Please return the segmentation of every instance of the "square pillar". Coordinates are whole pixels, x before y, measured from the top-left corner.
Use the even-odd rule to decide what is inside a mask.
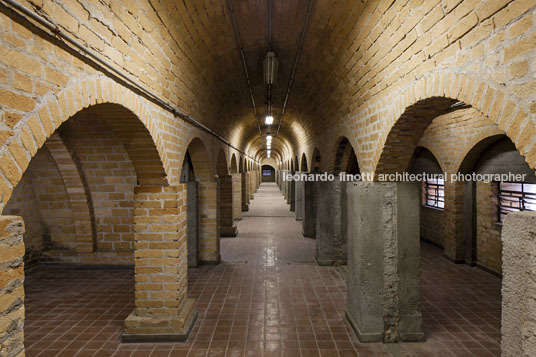
[[[140,186],[135,188],[135,210],[134,214],[135,234],[134,252],[135,272],[135,310],[125,319],[125,331],[122,337],[122,342],[162,342],[185,341],[194,325],[197,315],[194,309],[194,300],[187,297],[187,248],[186,225],[186,185],[177,186]]]
[[[444,213],[445,227],[445,231],[450,233],[445,235],[444,240],[444,256],[456,263],[465,263],[465,224],[466,220],[465,218],[468,213],[465,209],[465,189],[466,183],[459,181],[453,182],[449,181],[445,182],[445,208]]]
[[[24,228],[24,224],[22,218],[17,216],[0,216],[0,332],[0,355],[8,357],[24,356],[24,270],[23,258],[25,253],[25,249],[23,240]]]
[[[504,220],[502,232],[503,251],[502,258],[503,263],[501,337],[501,356],[536,356],[536,309],[535,305],[536,289],[536,212],[521,212],[509,213]]]
[[[199,224],[200,220],[198,200],[199,186],[198,182],[194,181],[189,181],[186,183],[187,189],[187,239],[188,261],[188,267],[197,267],[200,262],[199,256],[200,246],[199,235],[200,229]]]
[[[303,206],[304,202],[303,195],[304,186],[304,182],[300,180],[295,183],[296,190],[295,199],[295,207],[296,221],[302,221],[303,219]]]
[[[286,191],[285,197],[286,199],[286,203],[289,204],[290,204],[291,200],[291,189],[293,180],[289,180],[291,181],[286,181],[285,191]],[[289,175],[290,175],[293,173],[290,171],[285,172]]]
[[[295,212],[296,208],[296,181],[294,180],[293,179],[290,183],[290,210],[291,212]]]
[[[421,327],[420,283],[419,192],[419,185],[414,183],[359,182],[347,184],[348,215],[353,218],[348,224],[348,300],[346,316],[361,342],[377,342],[422,341],[424,336]]]
[[[219,210],[220,208],[219,217],[219,233],[221,237],[235,237],[237,234],[237,228],[234,223],[233,214],[233,178],[230,174],[225,176],[219,176]]]
[[[252,175],[252,173],[251,172],[247,172],[246,174],[247,180],[247,203],[249,204],[253,195]]]
[[[316,238],[316,187],[315,182],[309,181],[304,181],[303,184],[304,191],[303,196],[304,200],[303,211],[303,222],[302,226],[303,228],[302,233],[304,237],[312,238]]]
[[[217,264],[221,261],[219,239],[219,207],[218,203],[219,191],[218,182],[212,178],[203,176],[198,179],[199,185],[199,201],[198,201],[200,213],[200,230],[199,234],[200,246],[200,259],[202,263],[211,264]]]
[[[341,186],[342,186],[337,175],[334,181],[316,182],[316,194],[317,202],[316,207],[317,211],[316,216],[316,257],[318,265],[331,265],[335,263],[345,264],[347,259],[346,242],[343,242],[342,227]]]
[[[233,219],[236,220],[241,220],[242,205],[241,198],[242,191],[241,184],[241,174],[237,173],[236,173],[232,175],[233,199],[232,197],[233,205]]]
[[[283,183],[282,188],[283,196],[286,202],[288,196],[288,192],[287,187],[289,182],[288,181],[286,178],[288,171],[286,170],[285,169],[282,173],[283,178],[282,183]]]
[[[244,173],[240,173],[241,181],[241,208],[242,212],[247,212],[249,209],[248,201],[247,196],[248,195],[247,190],[247,173],[243,172]]]

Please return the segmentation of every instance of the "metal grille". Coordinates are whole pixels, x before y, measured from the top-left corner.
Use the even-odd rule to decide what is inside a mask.
[[[498,219],[501,223],[509,212],[523,211],[536,211],[536,184],[509,182],[499,182],[499,215]]]
[[[444,179],[429,179],[424,182],[424,201],[425,206],[435,208],[444,209]]]

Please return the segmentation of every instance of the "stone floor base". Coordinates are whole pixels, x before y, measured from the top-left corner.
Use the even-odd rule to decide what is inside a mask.
[[[134,311],[126,318],[125,323],[126,327],[121,339],[123,343],[163,342],[182,342],[186,341],[197,319],[197,313],[194,309],[195,299],[187,299],[180,314],[176,316],[137,316]]]
[[[360,342],[367,343],[378,342],[382,342],[383,340],[383,335],[379,333],[364,333],[360,331],[357,324],[353,319],[351,315],[347,312],[346,311],[345,316],[347,320],[356,334]]]
[[[383,342],[383,335],[379,333],[364,333],[359,330],[358,326],[351,316],[347,311],[345,314],[346,318],[350,324],[350,325],[356,334],[360,342],[365,343]],[[400,333],[400,342],[424,342],[425,340],[424,333]]]
[[[237,226],[233,226],[231,227],[221,227],[220,230],[220,237],[236,237],[238,233]]]

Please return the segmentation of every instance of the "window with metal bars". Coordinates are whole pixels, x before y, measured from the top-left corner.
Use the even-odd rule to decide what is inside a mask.
[[[424,186],[424,196],[423,198],[425,206],[440,209],[444,209],[444,179],[440,178],[435,179],[431,179],[425,180],[423,184]]]
[[[536,211],[536,184],[513,182],[499,182],[499,197],[498,204],[499,208],[498,213],[499,217],[498,218],[499,222],[503,222],[506,215],[511,212],[522,211]]]

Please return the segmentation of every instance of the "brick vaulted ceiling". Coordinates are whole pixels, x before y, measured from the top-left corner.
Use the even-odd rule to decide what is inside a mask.
[[[206,122],[227,137],[235,144],[255,154],[261,150],[264,140],[260,139],[256,118],[253,113],[249,92],[232,20],[231,1],[244,53],[262,133],[265,134],[264,116],[267,111],[267,89],[263,79],[263,60],[269,48],[269,13],[270,0],[187,0],[165,2],[166,15],[159,14],[164,23],[187,27],[190,38],[182,39],[192,51],[178,55],[188,56],[192,64],[201,73],[212,98],[218,101],[218,115],[207,115],[216,117],[216,123]],[[312,140],[328,126],[333,125],[340,115],[342,104],[341,87],[347,85],[346,75],[348,58],[341,55],[353,50],[357,19],[365,6],[361,1],[351,0],[343,1],[313,0],[303,49],[279,134],[273,143],[274,151],[292,151]],[[274,121],[272,134],[276,131],[294,63],[296,58],[310,0],[272,0],[272,47],[279,61],[277,81],[272,90]]]

